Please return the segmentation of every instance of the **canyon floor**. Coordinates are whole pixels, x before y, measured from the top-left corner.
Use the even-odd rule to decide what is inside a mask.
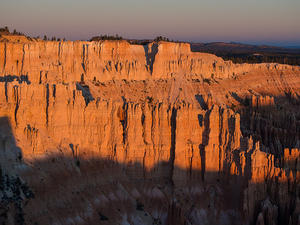
[[[211,54],[191,51],[188,43],[155,42],[145,45],[132,45],[125,41],[74,42],[30,40],[25,38],[16,40],[5,37],[0,40],[0,156],[1,173],[0,188],[0,224],[59,225],[104,224],[137,225],[143,224],[172,225],[243,225],[278,225],[283,224],[300,225],[300,67],[280,64],[235,64]]]

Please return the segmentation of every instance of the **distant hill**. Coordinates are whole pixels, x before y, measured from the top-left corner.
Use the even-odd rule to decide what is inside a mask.
[[[286,46],[286,48],[295,49],[299,49],[300,51],[300,45],[298,46]]]
[[[286,64],[295,65],[300,65],[300,48],[282,47],[271,46],[263,45],[252,45],[232,42],[228,43],[222,42],[214,42],[210,43],[191,43],[191,50],[195,52],[205,52],[214,54],[227,60],[231,60],[236,63],[255,63],[270,62]]]

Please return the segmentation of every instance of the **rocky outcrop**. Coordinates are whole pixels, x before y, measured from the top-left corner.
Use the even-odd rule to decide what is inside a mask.
[[[0,42],[0,141],[0,161],[3,174],[9,174],[12,185],[6,185],[1,193],[16,191],[19,200],[11,199],[10,204],[18,203],[18,209],[26,224],[163,224],[299,224],[299,149],[300,137],[298,108],[300,88],[299,67],[272,64],[236,65],[209,54],[191,52],[188,43],[152,43],[147,46],[130,45],[126,42],[52,42],[32,41],[16,43],[9,42]],[[35,198],[24,198],[26,190],[22,186],[28,186]],[[16,183],[16,176],[25,181]]]

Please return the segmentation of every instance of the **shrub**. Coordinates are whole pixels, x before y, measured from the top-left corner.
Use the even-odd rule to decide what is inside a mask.
[[[170,41],[169,38],[161,36],[157,36],[154,40],[156,42],[162,41],[166,41],[169,42]]]

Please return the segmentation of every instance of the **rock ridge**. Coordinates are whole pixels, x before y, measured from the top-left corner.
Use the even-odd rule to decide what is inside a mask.
[[[5,76],[27,76],[30,81],[34,83],[68,83],[82,80],[89,81],[95,80],[99,81],[116,80],[123,80],[165,79],[173,77],[177,75],[184,76],[192,79],[215,78],[230,78],[239,74],[243,74],[253,70],[263,71],[276,70],[286,70],[299,71],[299,67],[293,66],[274,64],[234,64],[231,62],[207,53],[191,52],[189,44],[185,43],[154,42],[146,46],[138,45],[132,45],[125,41],[102,41],[98,42],[70,41],[63,42],[49,41],[31,41],[26,43],[6,42],[0,42],[0,75]]]

